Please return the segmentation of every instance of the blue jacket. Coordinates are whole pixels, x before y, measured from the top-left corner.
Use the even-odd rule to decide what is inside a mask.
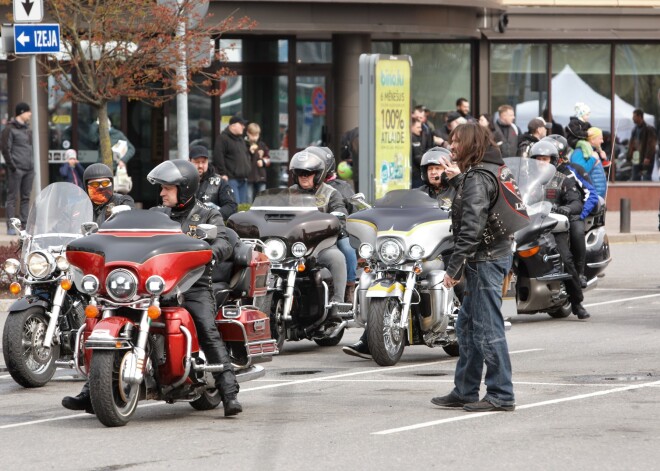
[[[83,166],[78,162],[75,167],[71,167],[68,162],[61,164],[59,171],[60,175],[65,179],[65,181],[77,185],[84,190],[86,190],[83,183],[83,178],[84,170]],[[74,172],[77,179],[77,182],[74,178]]]
[[[584,196],[583,205],[583,210],[580,215],[580,219],[583,220],[590,214],[597,205],[599,200],[596,188],[581,175],[575,168],[568,164],[567,167],[573,174]]]
[[[592,156],[585,157],[583,151],[578,147],[570,156],[571,163],[574,163],[583,167],[589,176],[599,196],[605,198],[607,187],[607,178],[603,167],[599,159]]]

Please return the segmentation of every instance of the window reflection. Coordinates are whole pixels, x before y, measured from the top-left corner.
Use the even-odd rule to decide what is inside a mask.
[[[312,41],[300,41],[296,43],[296,59],[297,63],[332,63],[332,45],[330,42]]]

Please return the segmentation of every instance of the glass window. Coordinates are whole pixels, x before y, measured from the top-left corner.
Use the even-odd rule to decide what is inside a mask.
[[[547,86],[547,46],[535,44],[491,44],[490,57],[490,68],[491,98],[490,109],[494,114],[500,106],[506,104],[514,107],[517,124],[523,132],[527,132],[527,123],[532,119],[541,115],[547,106],[548,91]]]
[[[192,89],[188,96],[188,123],[189,145],[203,145],[212,152],[212,131],[213,127],[212,118],[212,97],[205,94],[200,90]],[[169,103],[169,117],[167,121],[168,127],[169,149],[169,159],[174,159],[177,155],[178,142],[177,137],[177,110],[176,101],[174,100]]]
[[[220,39],[220,47],[228,62],[288,62],[288,45],[289,41],[285,39],[265,38],[248,38],[244,39]]]
[[[296,144],[297,148],[303,148],[313,145],[324,145],[325,138],[324,131],[326,120],[326,85],[324,76],[300,76],[296,78],[296,120],[297,124],[296,135]]]
[[[60,88],[57,84],[54,77],[48,77],[48,103],[49,151],[68,149],[71,145],[72,113],[72,102],[65,98],[65,91]],[[63,154],[63,151],[57,154]]]
[[[297,63],[332,63],[332,46],[331,42],[310,41],[304,42],[300,41],[296,43],[296,59]]]
[[[554,120],[564,126],[568,124],[570,117],[575,115],[575,104],[579,102],[585,103],[591,110],[589,121],[593,126],[598,127],[605,131],[611,131],[611,62],[610,58],[611,46],[607,44],[553,44],[552,49],[552,112]]]
[[[447,112],[455,109],[456,98],[464,97],[470,100],[471,96],[472,71],[471,66],[471,46],[467,43],[401,43],[400,53],[410,55],[413,61],[412,78],[412,93],[413,106],[424,105],[431,110],[429,118],[436,128],[444,123],[441,118]]]
[[[78,159],[81,163],[88,164],[95,163],[100,161],[99,152],[99,147],[98,126],[97,122],[98,114],[97,109],[87,104],[79,103],[77,107],[78,141]],[[119,100],[107,103],[109,118],[113,127],[119,128],[121,124],[121,104]]]
[[[225,78],[227,85],[222,93],[220,99],[221,131],[226,128],[231,117],[238,114],[248,121],[259,124],[261,131],[260,139],[270,148],[271,165],[267,170],[267,187],[271,188],[286,185],[288,178],[287,167],[289,155],[287,140],[287,134],[289,118],[288,113],[288,76],[246,76],[238,75]]]
[[[394,49],[393,42],[389,41],[372,41],[372,53],[377,54],[394,54]]]
[[[2,131],[9,120],[8,105],[8,87],[7,74],[3,72],[4,73],[0,73],[0,132]],[[0,204],[3,208],[6,202],[7,184],[7,179],[6,177],[5,162],[0,152]]]

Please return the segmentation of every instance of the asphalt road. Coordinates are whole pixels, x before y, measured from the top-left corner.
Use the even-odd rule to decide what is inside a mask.
[[[447,393],[452,386],[455,361],[440,350],[418,346],[407,349],[397,367],[381,368],[374,363],[344,355],[339,347],[321,348],[310,342],[287,343],[286,352],[267,365],[266,377],[243,385],[239,397],[246,411],[236,418],[223,419],[221,409],[199,413],[186,404],[142,403],[130,425],[108,430],[91,415],[71,413],[60,406],[61,396],[77,393],[83,383],[62,369],[55,380],[40,390],[26,390],[15,384],[7,373],[0,373],[0,469],[99,469],[232,469],[341,470],[476,469],[656,469],[660,468],[660,315],[660,267],[660,244],[620,244],[612,246],[614,260],[597,289],[588,293],[585,302],[593,317],[585,322],[572,317],[556,321],[547,315],[515,316],[508,336],[513,366],[517,408],[513,413],[473,413],[437,408],[429,402],[433,396]],[[343,338],[342,345],[354,342],[361,332],[351,331]]]

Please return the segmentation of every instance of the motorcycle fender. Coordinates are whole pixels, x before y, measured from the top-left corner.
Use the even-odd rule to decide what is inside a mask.
[[[16,312],[21,312],[35,306],[42,307],[48,313],[51,306],[50,302],[41,298],[34,296],[29,296],[27,297],[23,297],[17,300],[10,306],[8,311],[9,313]]]
[[[112,350],[120,350],[132,348],[131,340],[119,335],[127,324],[135,325],[132,321],[123,317],[109,317],[98,322],[94,327],[91,333],[85,342],[85,349]]]
[[[405,288],[403,284],[399,282],[393,282],[381,280],[382,281],[378,281],[368,288],[366,296],[369,298],[374,298],[397,297],[400,299],[403,299]]]

